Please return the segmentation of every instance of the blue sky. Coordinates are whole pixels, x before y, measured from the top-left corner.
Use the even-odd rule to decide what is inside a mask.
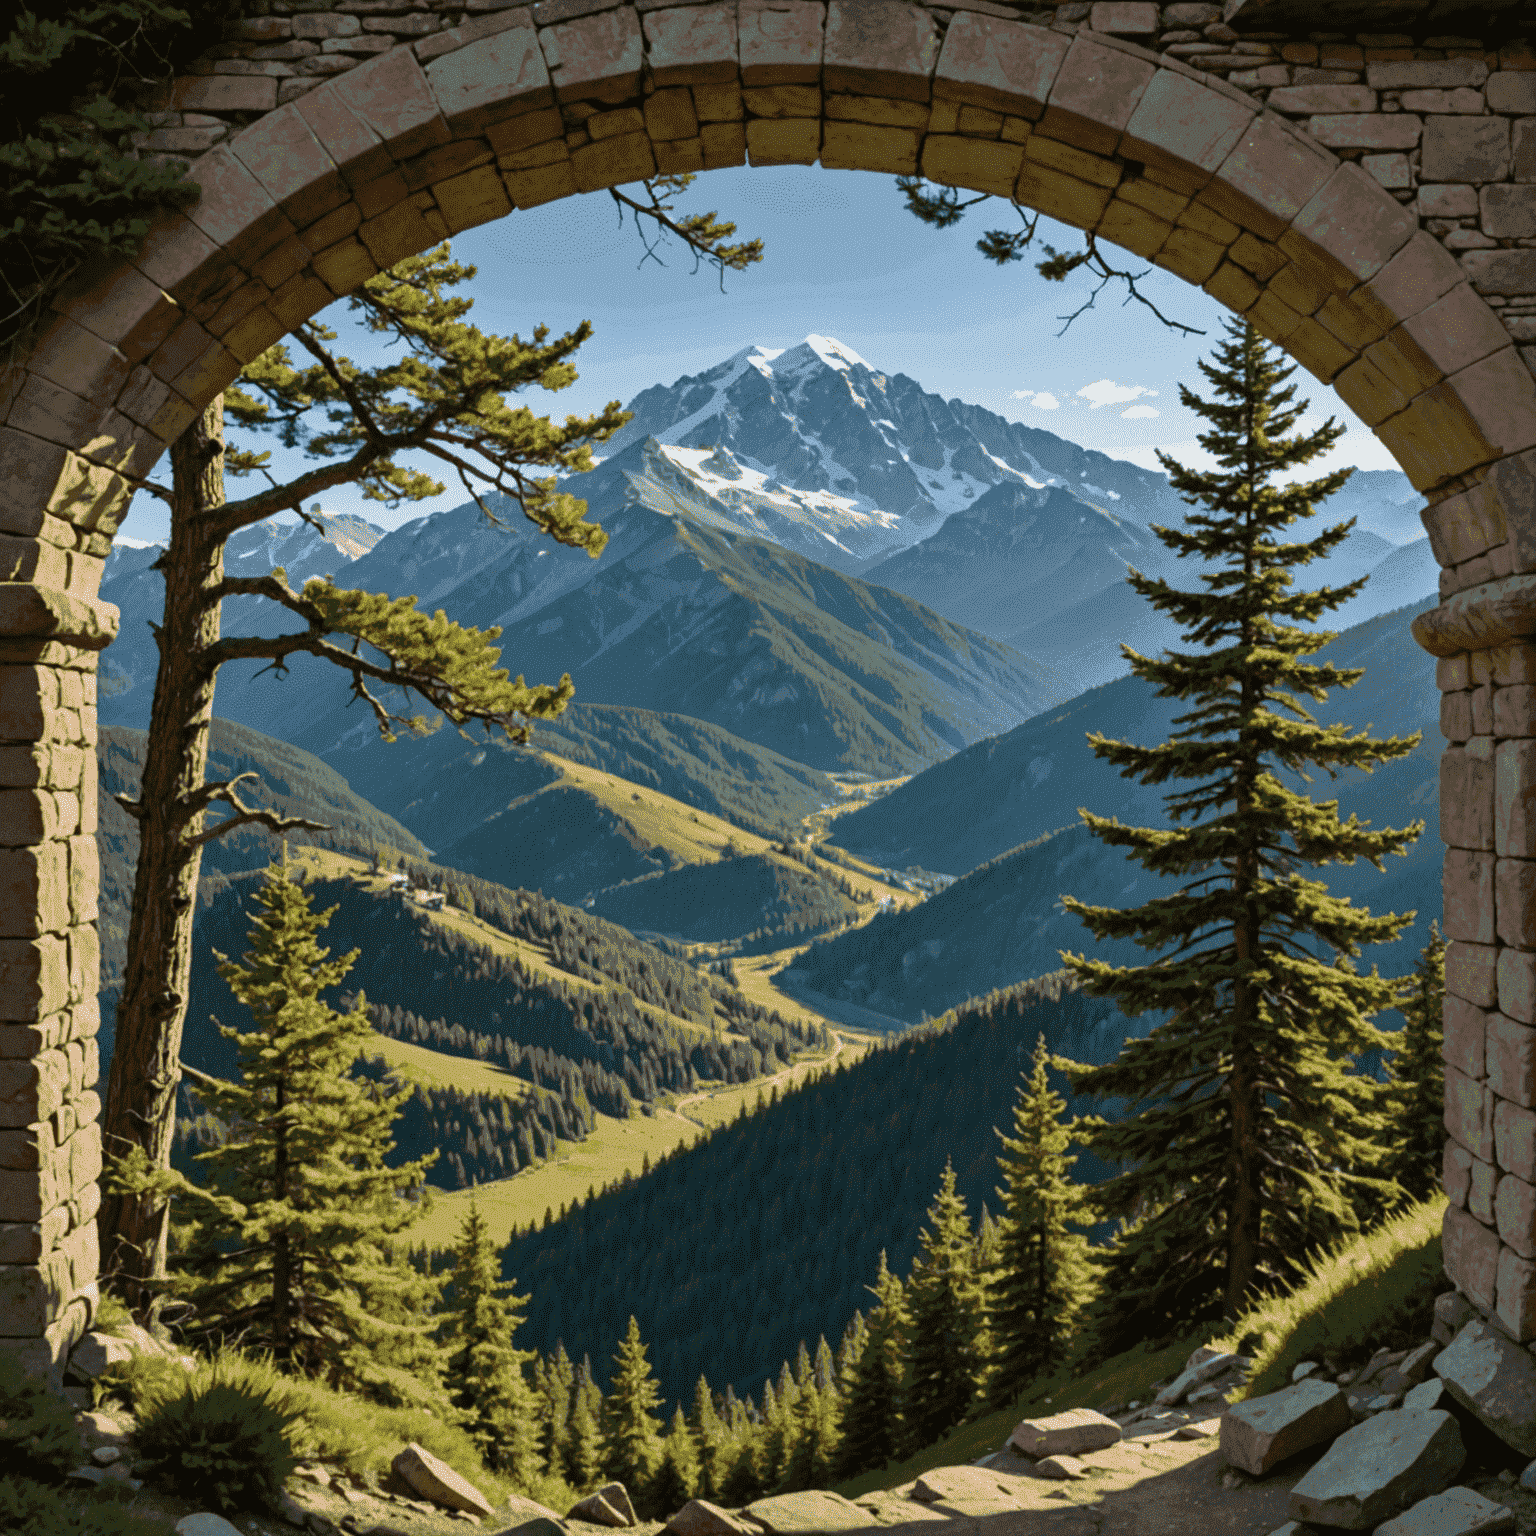
[[[1124,284],[1111,284],[1062,337],[1061,321],[1090,291],[1093,279],[1079,271],[1062,284],[1046,283],[1027,260],[1001,270],[978,255],[974,242],[988,226],[1011,227],[1017,215],[995,200],[974,210],[957,226],[938,232],[911,217],[890,176],[804,166],[707,172],[686,194],[682,211],[714,209],[766,243],[766,260],[749,272],[727,274],[723,290],[710,270],[695,272],[680,248],[665,253],[666,267],[642,261],[643,247],[603,192],[516,213],[457,238],[454,254],[478,267],[473,318],[484,329],[526,335],[541,321],[557,332],[589,319],[596,333],[577,357],[580,381],[557,395],[533,391],[523,401],[541,413],[583,413],[709,367],[747,344],[786,348],[813,332],[835,337],[886,373],[907,373],[930,391],[972,402],[1076,442],[1155,468],[1154,447],[1198,463],[1200,420],[1178,403],[1180,380],[1206,391],[1195,364],[1215,343],[1224,311],[1204,294],[1155,268],[1140,286],[1165,314],[1206,331],[1190,337],[1168,330],[1141,304],[1123,304]],[[1301,393],[1315,402],[1308,425],[1332,413],[1351,429],[1334,456],[1307,474],[1341,463],[1392,469],[1391,457],[1327,387],[1298,370]],[[388,508],[345,488],[321,498],[328,511],[357,513],[387,527],[464,501],[456,483],[435,501]],[[158,502],[139,496],[121,530],[132,538],[163,538],[166,520]],[[351,329],[341,303],[325,316],[343,335],[338,347],[364,362],[372,340]],[[1036,243],[1076,249],[1078,232],[1042,219]],[[284,478],[304,468],[303,456],[274,451],[274,468]],[[1140,272],[1147,264],[1108,248],[1116,263]],[[231,482],[232,497],[255,484]]]

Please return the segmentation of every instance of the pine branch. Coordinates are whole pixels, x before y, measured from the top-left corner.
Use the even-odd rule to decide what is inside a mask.
[[[217,801],[228,804],[236,814],[188,839],[186,846],[190,849],[198,848],[241,826],[260,825],[279,836],[290,830],[330,831],[331,826],[300,817],[285,817],[260,808],[245,806],[235,792],[235,786],[245,781],[261,779],[259,773],[252,769],[229,780],[206,783],[188,797],[187,820]]]

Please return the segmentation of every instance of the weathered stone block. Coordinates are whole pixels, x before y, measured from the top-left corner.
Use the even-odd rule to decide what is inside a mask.
[[[1418,145],[1422,126],[1421,119],[1412,113],[1383,114],[1363,113],[1318,115],[1311,118],[1308,127],[1310,133],[1319,143],[1335,148],[1364,148],[1378,150],[1408,150]]]
[[[1494,183],[1483,187],[1479,194],[1481,226],[1484,233],[1495,238],[1529,238],[1536,235],[1536,185]]]
[[[756,3],[746,0],[739,6],[739,54],[742,83],[749,85],[794,84],[819,82],[826,7],[817,0],[773,0],[769,3]]]
[[[1445,751],[1440,760],[1440,835],[1446,846],[1478,851],[1493,851],[1494,845],[1495,762],[1493,741],[1483,737],[1474,745]],[[1446,695],[1445,698],[1459,698],[1463,695]]]
[[[1371,88],[1380,90],[1428,88],[1451,89],[1459,87],[1481,87],[1488,77],[1487,65],[1480,59],[1454,59],[1438,61],[1391,61],[1370,63],[1367,67],[1367,83]]]
[[[734,4],[718,4],[649,11],[642,20],[655,85],[666,86],[734,81],[739,71],[736,10]]]
[[[1497,981],[1500,1011],[1509,1018],[1527,1024],[1536,1023],[1536,954],[1514,948],[1506,947],[1498,952]]]
[[[1470,1152],[1453,1139],[1447,1139],[1444,1148],[1442,1168],[1442,1186],[1451,1205],[1464,1209],[1467,1205],[1473,1159]]]
[[[746,144],[753,165],[785,164],[813,164],[819,155],[821,123],[816,119],[755,120],[746,124]]]
[[[1490,1228],[1496,1227],[1495,1197],[1498,1179],[1498,1170],[1493,1164],[1474,1157],[1471,1164],[1467,1204],[1466,1209],[1481,1223]]]
[[[917,173],[920,135],[911,129],[846,122],[829,122],[824,125],[820,155],[821,164],[828,168],[851,168],[886,171],[898,175],[913,175]]]
[[[451,128],[458,133],[500,122],[510,115],[546,108],[552,96],[550,77],[531,20],[525,25],[508,27],[434,59],[426,65],[426,79]]]
[[[1487,1162],[1493,1160],[1492,1129],[1492,1095],[1487,1086],[1466,1076],[1447,1063],[1445,1070],[1445,1122],[1447,1131],[1476,1156]]]
[[[1282,87],[1271,91],[1266,103],[1271,110],[1290,116],[1311,116],[1315,114],[1354,114],[1375,112],[1377,105],[1377,93],[1370,87],[1354,84]]]
[[[484,1518],[494,1515],[494,1509],[483,1493],[426,1449],[414,1442],[407,1445],[393,1460],[393,1470],[424,1498],[450,1509],[460,1510]]]
[[[1202,171],[1215,172],[1237,145],[1254,117],[1246,104],[1215,93],[1207,86],[1170,71],[1159,72],[1147,86],[1127,124],[1120,148],[1121,154],[1148,164],[1169,167],[1197,166]]]
[[[1298,1452],[1332,1438],[1348,1428],[1351,1418],[1347,1397],[1336,1384],[1306,1378],[1279,1391],[1232,1405],[1221,1415],[1220,1448],[1224,1460],[1258,1477]]]
[[[638,13],[627,6],[548,27],[540,32],[539,39],[556,93],[560,101],[585,100],[622,102],[636,93],[643,60],[643,43]]]
[[[1494,1119],[1495,1149],[1498,1166],[1529,1184],[1536,1184],[1536,1113],[1529,1108],[1501,1099],[1496,1102]]]
[[[1419,313],[1403,321],[1403,329],[1420,347],[1442,373],[1450,375],[1509,345],[1508,334],[1499,319],[1467,283],[1461,283]]]
[[[1136,38],[1149,37],[1158,30],[1158,7],[1152,0],[1095,0],[1089,12],[1089,27],[1096,32]]]
[[[1485,1076],[1485,1026],[1487,1018],[1483,1010],[1459,997],[1448,995],[1444,1004],[1442,1057],[1469,1078],[1480,1080]]]
[[[965,102],[1003,112],[1038,119],[1065,57],[1070,40],[1051,30],[962,10],[956,13],[947,30],[934,75],[933,90],[935,99]]]
[[[1523,1107],[1536,1107],[1536,1029],[1498,1013],[1486,1014],[1485,1043],[1487,1080],[1490,1088],[1501,1098]]]
[[[1443,871],[1445,933],[1449,939],[1491,945],[1496,938],[1494,888],[1495,862],[1492,854],[1447,848]]]
[[[1476,1317],[1464,1324],[1451,1344],[1435,1358],[1433,1368],[1453,1398],[1506,1443],[1527,1456],[1536,1455],[1536,1362],[1524,1348]],[[1475,1304],[1482,1305],[1480,1296],[1467,1292]]]
[[[1023,146],[973,140],[957,136],[930,134],[924,141],[922,154],[923,174],[931,180],[1011,197],[1023,162]]]
[[[1422,218],[1456,218],[1477,216],[1479,209],[1478,194],[1475,188],[1460,183],[1434,185],[1420,184],[1415,203]]]
[[[1498,1182],[1494,1203],[1496,1223],[1500,1239],[1523,1258],[1536,1258],[1536,1188],[1512,1173],[1503,1176]]]
[[[936,25],[927,11],[899,0],[829,0],[823,50],[823,83],[828,90],[882,95],[911,100],[929,100],[929,77],[933,74],[939,55],[939,37]]]
[[[1082,32],[1073,40],[1051,89],[1045,111],[1040,120],[1039,131],[1096,155],[1110,155],[1157,71],[1149,61],[1094,40],[1091,33]]]
[[[1478,184],[1506,179],[1510,168],[1510,134],[1508,122],[1501,118],[1435,117],[1425,122],[1422,141],[1421,176],[1428,181],[1458,181]]]
[[[1528,71],[1499,71],[1490,75],[1486,83],[1486,100],[1490,111],[1520,116],[1536,114],[1536,73]]]
[[[1523,1343],[1536,1337],[1536,1264],[1519,1256],[1510,1248],[1501,1248],[1497,1284],[1497,1309],[1495,1315],[1516,1341]]]
[[[1495,880],[1498,934],[1504,943],[1529,948],[1536,948],[1536,859],[1498,859]]]
[[[1447,1486],[1465,1462],[1465,1451],[1459,1426],[1451,1414],[1439,1410],[1427,1412],[1386,1411],[1344,1432],[1293,1488],[1287,1510],[1293,1519],[1352,1530],[1368,1530]]]
[[[1513,297],[1536,292],[1536,250],[1529,249],[1467,251],[1461,255],[1460,262],[1470,280],[1479,293],[1498,296]]]
[[[1494,767],[1494,848],[1501,857],[1536,858],[1536,796],[1532,792],[1536,785],[1536,741],[1515,739],[1500,742],[1495,752]]]

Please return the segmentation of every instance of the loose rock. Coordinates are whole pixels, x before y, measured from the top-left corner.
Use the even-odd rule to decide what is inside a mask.
[[[1308,1378],[1279,1391],[1232,1405],[1222,1416],[1219,1445],[1226,1462],[1258,1477],[1298,1452],[1349,1429],[1351,1420],[1347,1398],[1337,1385]]]
[[[743,1514],[769,1531],[784,1536],[797,1536],[801,1533],[826,1533],[875,1527],[878,1523],[872,1515],[839,1495],[824,1490],[807,1490],[760,1499],[745,1507]]]
[[[1220,1428],[1220,1418],[1211,1419],[1183,1424],[1175,1433],[1175,1437],[1181,1440],[1201,1439],[1218,1435]]]
[[[1515,1529],[1514,1511],[1464,1487],[1453,1487],[1418,1503],[1401,1515],[1378,1526],[1375,1536],[1492,1536]]]
[[[1527,1456],[1536,1455],[1536,1360],[1525,1350],[1478,1319],[1464,1326],[1449,1346],[1436,1355],[1432,1367],[1454,1398],[1506,1443]]]
[[[1038,1462],[1035,1469],[1037,1476],[1060,1480],[1074,1479],[1086,1477],[1089,1470],[1088,1465],[1072,1455],[1064,1454],[1056,1454],[1045,1457]]]
[[[1243,1359],[1240,1355],[1212,1351],[1203,1347],[1194,1353],[1184,1372],[1156,1394],[1155,1403],[1166,1406],[1179,1403],[1193,1389],[1238,1366]]]
[[[1076,1408],[1043,1418],[1026,1419],[1017,1426],[1010,1437],[1009,1444],[1027,1456],[1046,1457],[1058,1454],[1073,1455],[1101,1449],[1118,1442],[1122,1437],[1121,1427],[1108,1417],[1092,1409]]]
[[[175,1536],[242,1536],[238,1528],[218,1514],[207,1512],[199,1512],[184,1517],[174,1526]]]
[[[708,1501],[695,1499],[673,1515],[664,1528],[674,1536],[757,1536],[757,1528],[739,1519],[724,1509]]]
[[[1386,1412],[1343,1433],[1292,1489],[1288,1511],[1294,1519],[1352,1530],[1367,1530],[1447,1487],[1466,1461],[1459,1425],[1450,1413],[1434,1410],[1427,1412]]]
[[[445,1463],[417,1443],[412,1442],[396,1455],[392,1463],[393,1469],[408,1485],[425,1498],[446,1508],[463,1510],[484,1517],[494,1515],[494,1508],[484,1494]]]
[[[636,1525],[637,1521],[632,1502],[623,1482],[614,1481],[604,1485],[576,1504],[568,1513],[568,1517],[617,1528],[627,1528]]]

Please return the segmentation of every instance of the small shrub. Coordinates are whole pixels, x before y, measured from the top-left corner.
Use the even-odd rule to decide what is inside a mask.
[[[162,1536],[164,1524],[134,1515],[112,1502],[111,1498],[85,1493],[74,1494],[16,1477],[0,1474],[0,1532],[23,1533],[27,1536]]]
[[[157,1478],[185,1496],[212,1502],[225,1510],[254,1502],[275,1502],[283,1484],[298,1463],[293,1443],[299,1414],[283,1393],[271,1385],[258,1387],[234,1370],[216,1368],[186,1381],[177,1395],[149,1395],[135,1433],[135,1444]]]
[[[0,1352],[0,1464],[7,1472],[29,1477],[60,1478],[83,1460],[83,1451],[71,1404],[48,1390],[46,1384],[24,1374],[17,1359]]]

